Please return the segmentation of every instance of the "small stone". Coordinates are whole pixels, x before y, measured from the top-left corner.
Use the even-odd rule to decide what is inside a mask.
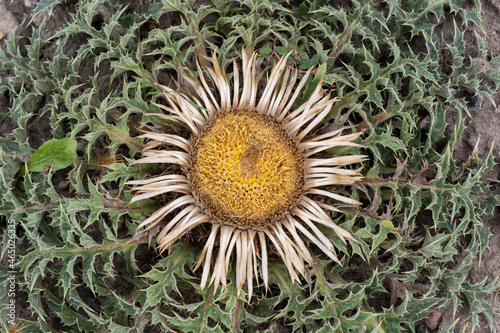
[[[69,182],[67,181],[62,180],[57,183],[57,188],[60,190],[65,190],[68,186]]]
[[[432,311],[425,320],[425,322],[427,326],[430,330],[432,330],[436,329],[440,321],[441,317],[441,313],[436,311]]]
[[[0,35],[2,35],[2,38],[9,35],[11,31],[19,25],[18,21],[9,9],[9,2],[7,1],[0,1]]]

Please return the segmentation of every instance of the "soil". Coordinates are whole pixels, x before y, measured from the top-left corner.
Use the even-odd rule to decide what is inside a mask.
[[[500,94],[495,94],[494,99],[495,104],[488,100],[484,100],[482,104],[471,102],[470,115],[466,120],[466,129],[456,145],[454,156],[458,164],[466,163],[476,147],[478,158],[484,159],[492,146],[496,162],[500,163],[500,98]],[[469,273],[468,278],[472,284],[485,280],[489,282],[500,275],[500,209],[496,209],[494,216],[485,216],[483,220],[484,224],[489,227],[493,235],[490,239],[490,247],[484,253],[480,261],[476,260],[474,267]],[[0,0],[0,46],[5,47],[9,33],[25,20],[29,20],[31,8],[35,4],[35,0]],[[488,59],[500,56],[500,27],[498,19],[500,15],[500,0],[480,0],[482,5],[482,12],[483,26],[487,36],[488,54]],[[438,311],[433,312],[425,322],[425,327],[418,327],[418,331],[438,332],[446,328],[459,318],[464,318],[469,311],[467,303],[464,298],[463,306],[454,314],[452,305]],[[40,115],[36,109],[33,116],[28,125],[30,143],[35,149],[51,136],[48,115]],[[45,36],[51,36],[69,19],[70,13],[74,11],[75,1],[68,1],[57,7],[45,25]],[[481,32],[475,27],[468,27],[465,36],[470,56],[478,71],[491,66],[474,51],[474,31]],[[446,20],[438,26],[438,33],[444,42],[453,40],[453,20],[457,18],[449,14]],[[496,165],[487,177],[488,185],[498,187],[500,183],[500,166]],[[0,123],[0,137],[10,137],[12,129],[16,126],[7,119]],[[452,131],[457,120],[457,116],[454,110],[447,110],[448,132]],[[487,301],[495,308],[500,310],[500,300],[495,294],[483,295]],[[0,114],[8,112],[8,97],[0,93]],[[459,320],[455,331],[461,332],[464,327],[466,332],[470,331],[470,323]],[[277,322],[272,322],[271,326],[277,332],[288,331]],[[483,318],[483,327],[475,330],[476,333],[491,332]],[[28,306],[26,294],[20,293],[20,303]],[[21,309],[20,317],[30,318],[28,309]],[[36,26],[40,26],[41,20],[36,18],[32,24]],[[443,63],[446,64],[446,55],[443,55]]]

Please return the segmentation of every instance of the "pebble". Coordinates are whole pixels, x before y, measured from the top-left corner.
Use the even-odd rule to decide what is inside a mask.
[[[432,311],[425,320],[425,322],[427,326],[430,330],[435,330],[437,327],[440,321],[441,317],[441,313],[436,311]]]

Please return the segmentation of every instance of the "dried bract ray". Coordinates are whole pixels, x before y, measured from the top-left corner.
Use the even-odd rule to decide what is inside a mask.
[[[175,216],[162,227],[158,237],[159,247],[164,251],[187,232],[203,223],[211,223],[211,231],[194,269],[203,265],[201,289],[214,282],[214,291],[220,284],[225,289],[227,275],[232,256],[236,255],[236,285],[239,294],[246,282],[250,300],[252,294],[254,278],[260,275],[267,288],[268,281],[268,241],[272,244],[282,259],[293,281],[306,276],[307,264],[313,263],[306,241],[313,243],[335,262],[339,263],[333,244],[318,228],[318,223],[334,230],[341,240],[353,239],[350,233],[335,224],[325,210],[338,210],[333,206],[315,201],[310,195],[323,196],[346,204],[359,205],[358,201],[327,190],[330,185],[350,185],[362,179],[359,171],[342,167],[366,160],[364,155],[333,156],[319,158],[316,154],[338,146],[360,146],[353,142],[361,133],[343,135],[343,128],[313,137],[311,133],[329,114],[336,100],[324,91],[319,83],[308,100],[299,106],[293,106],[312,71],[307,72],[297,84],[297,73],[286,66],[287,55],[274,66],[261,93],[258,88],[261,77],[257,74],[260,62],[256,55],[242,51],[242,74],[234,60],[232,79],[219,65],[215,55],[206,76],[198,66],[199,80],[192,75],[184,79],[191,89],[191,94],[184,94],[157,83],[157,89],[163,93],[169,106],[159,105],[165,112],[161,117],[175,122],[187,128],[191,134],[189,138],[163,133],[146,132],[142,137],[148,139],[142,158],[135,163],[178,164],[183,174],[170,174],[129,182],[137,193],[133,202],[173,192],[182,194],[155,212],[139,225],[149,229],[161,222],[169,214],[175,211]]]
[[[112,154],[107,148],[99,147],[94,150],[90,160],[89,161],[89,165],[94,168],[99,175],[103,175],[106,172],[112,169],[112,165],[122,161],[121,155]]]

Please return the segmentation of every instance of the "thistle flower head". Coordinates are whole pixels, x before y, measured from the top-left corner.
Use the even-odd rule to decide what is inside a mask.
[[[313,262],[307,243],[313,243],[335,262],[339,263],[333,243],[318,229],[317,224],[332,228],[341,240],[353,239],[350,233],[333,223],[326,211],[336,211],[336,207],[312,199],[310,195],[319,195],[343,203],[356,205],[360,202],[327,190],[330,185],[351,185],[361,178],[358,170],[347,169],[343,166],[363,161],[366,156],[358,155],[317,157],[317,154],[338,146],[360,146],[353,142],[361,133],[344,134],[342,128],[313,137],[312,132],[329,115],[336,100],[324,91],[319,83],[308,100],[301,105],[294,105],[311,72],[306,73],[297,84],[297,72],[286,65],[288,55],[282,58],[273,68],[262,90],[258,89],[262,78],[259,74],[260,61],[256,55],[243,51],[241,74],[237,62],[233,61],[233,74],[231,80],[213,55],[213,68],[207,68],[208,76],[198,66],[199,80],[193,76],[184,78],[190,89],[189,93],[182,93],[158,84],[156,88],[163,93],[168,105],[158,105],[166,112],[159,117],[178,123],[189,130],[190,137],[162,133],[146,132],[142,137],[149,140],[138,163],[178,164],[183,172],[179,174],[168,174],[131,182],[137,194],[132,202],[172,192],[183,194],[156,211],[139,226],[150,228],[162,222],[157,241],[161,250],[168,248],[188,231],[204,223],[211,224],[211,232],[194,269],[203,265],[201,288],[213,282],[215,291],[220,284],[224,289],[231,258],[236,257],[236,286],[239,294],[246,282],[251,299],[254,278],[260,275],[267,288],[268,280],[268,243],[272,244],[284,263],[293,282],[307,275],[307,265]],[[169,213],[176,213],[172,219],[164,221]]]
[[[304,175],[303,156],[297,145],[287,134],[282,125],[269,116],[262,115],[248,109],[221,112],[216,118],[210,120],[202,133],[194,142],[190,155],[190,164],[187,173],[189,177],[192,192],[212,221],[216,221],[242,229],[262,229],[280,218],[296,204],[304,184]]]

